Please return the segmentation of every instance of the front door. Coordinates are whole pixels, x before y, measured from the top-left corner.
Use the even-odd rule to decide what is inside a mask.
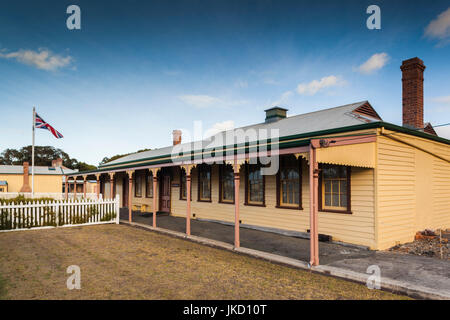
[[[170,213],[170,183],[171,183],[169,175],[162,175],[161,187],[160,192],[161,196],[160,199],[160,211]]]

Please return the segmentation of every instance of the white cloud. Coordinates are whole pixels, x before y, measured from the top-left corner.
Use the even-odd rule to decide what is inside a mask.
[[[308,83],[303,83],[299,84],[297,88],[297,92],[301,95],[313,95],[317,93],[319,91],[328,87],[342,86],[346,82],[339,77],[333,75],[329,75],[331,76],[324,77],[319,80],[314,80]]]
[[[429,37],[430,38],[436,38],[442,40],[447,39],[445,38],[450,38],[450,6],[447,10],[438,15],[435,19],[431,21],[425,29],[425,36]]]
[[[285,104],[293,94],[293,92],[291,91],[287,91],[283,93],[278,100],[274,101],[269,104],[270,107],[277,106],[279,106]]]
[[[21,49],[15,52],[3,53],[5,52],[0,52],[0,58],[9,59],[14,59],[19,62],[25,64],[44,70],[49,71],[53,71],[59,68],[65,67],[71,63],[73,59],[69,56],[64,57],[53,53],[49,50],[45,49],[40,49],[37,51]]]
[[[450,139],[450,126],[442,126],[444,127],[440,127],[434,128],[438,136],[448,139]]]
[[[450,96],[443,96],[441,97],[437,97],[432,99],[433,102],[435,103],[442,104],[446,104],[450,105]]]
[[[248,104],[248,100],[232,100],[225,98],[220,98],[208,95],[183,95],[178,97],[182,101],[187,104],[197,108],[207,108],[216,107],[225,108],[229,107],[242,106]]]
[[[209,137],[214,135],[220,132],[229,130],[234,129],[235,126],[234,121],[230,120],[225,120],[227,121],[219,122],[215,123],[213,126],[205,131],[204,137]]]
[[[281,84],[277,81],[271,78],[265,78],[263,81],[264,84],[273,85],[278,85]]]
[[[370,74],[377,70],[378,70],[385,66],[389,59],[389,57],[387,53],[377,53],[373,55],[367,60],[367,61],[358,67],[358,71],[361,73],[366,74]]]
[[[238,80],[237,82],[236,80],[235,86],[239,88],[247,88],[248,86],[248,82],[244,80]]]
[[[178,97],[185,103],[198,108],[206,108],[222,103],[222,101],[218,98],[206,95],[185,95]]]
[[[450,96],[440,96],[442,97],[437,97],[433,98],[430,100],[435,107],[431,108],[430,110],[432,110],[434,112],[446,112],[450,111]]]

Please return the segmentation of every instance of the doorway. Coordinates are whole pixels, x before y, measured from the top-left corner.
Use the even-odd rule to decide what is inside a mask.
[[[171,178],[169,172],[165,172],[163,171],[160,178],[161,183],[160,184],[160,211],[168,213],[170,213],[170,206],[171,200],[170,202],[171,194]]]

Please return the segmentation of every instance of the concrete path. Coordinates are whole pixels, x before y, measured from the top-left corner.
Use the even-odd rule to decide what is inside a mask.
[[[381,285],[383,289],[405,294],[414,297],[426,299],[450,299],[450,261],[399,253],[371,251],[360,247],[320,242],[319,247],[321,266],[311,268],[313,271],[365,283],[370,275],[367,271],[369,266],[379,266],[381,275]],[[165,233],[209,245],[235,251],[255,257],[304,269],[309,269],[309,239],[289,236],[263,231],[244,228],[240,228],[241,248],[234,248],[234,226],[219,223],[195,220],[191,220],[191,236],[187,237],[185,233],[185,219],[164,214],[157,214],[157,229],[151,228],[152,220],[151,213],[143,216],[139,213],[133,213],[133,225]],[[127,210],[121,210],[121,222],[126,223],[128,219],[128,214]]]

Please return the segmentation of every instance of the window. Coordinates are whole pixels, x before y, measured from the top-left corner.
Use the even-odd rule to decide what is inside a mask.
[[[135,174],[135,197],[142,197],[142,176],[139,174]]]
[[[320,185],[319,185],[321,192],[318,192],[322,199],[319,199],[319,210],[324,211],[337,212],[350,213],[350,167],[330,165],[323,165],[322,168],[320,178]]]
[[[153,198],[153,174],[149,172],[147,172],[146,177],[146,197],[149,198]]]
[[[280,158],[280,169],[277,175],[277,207],[286,208],[295,208],[302,209],[301,206],[301,160],[294,157],[296,156],[286,156]]]
[[[246,198],[245,205],[254,205],[265,206],[265,194],[264,185],[265,181],[264,177],[261,173],[260,166],[258,165],[251,165],[247,164],[246,169]]]
[[[219,184],[219,202],[226,203],[234,203],[234,171],[232,166],[230,165],[221,165],[220,167]]]
[[[203,164],[203,165],[198,166],[198,185],[199,183],[198,192],[198,201],[205,201],[210,202],[211,200],[211,166]]]
[[[185,169],[181,168],[180,169],[180,200],[186,200],[187,198],[187,193],[186,184],[187,186],[186,177],[186,173]]]
[[[180,168],[180,200],[187,200],[187,187],[186,172],[184,168]],[[191,181],[190,187],[191,191],[191,202],[192,200],[192,179]]]

